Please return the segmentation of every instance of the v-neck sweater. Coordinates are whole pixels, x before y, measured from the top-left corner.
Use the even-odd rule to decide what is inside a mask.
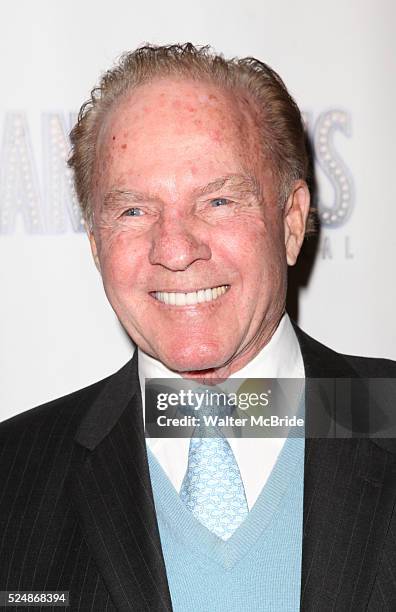
[[[174,612],[282,612],[297,612],[300,608],[304,466],[304,438],[287,438],[276,463],[256,502],[245,520],[228,540],[223,541],[203,526],[186,507],[152,452],[148,449],[149,466],[162,548]]]

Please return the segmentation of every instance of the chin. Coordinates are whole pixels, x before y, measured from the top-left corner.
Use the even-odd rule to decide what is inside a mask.
[[[201,372],[207,370],[211,370],[222,366],[226,359],[222,354],[219,354],[219,347],[204,345],[200,344],[199,346],[189,346],[174,348],[168,351],[164,351],[160,356],[161,361],[174,371],[182,373],[195,372]]]

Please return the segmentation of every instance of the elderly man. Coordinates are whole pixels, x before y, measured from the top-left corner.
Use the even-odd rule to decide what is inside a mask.
[[[1,526],[0,589],[8,591],[69,591],[71,610],[195,611],[390,610],[396,605],[395,501],[395,449],[390,440],[349,439],[327,440],[205,440],[164,439],[158,444],[145,440],[141,392],[146,378],[188,378],[206,382],[239,378],[347,378],[396,376],[393,362],[339,355],[305,335],[285,314],[287,267],[295,264],[311,217],[305,139],[300,113],[276,72],[254,58],[228,60],[188,44],[165,47],[146,46],[124,56],[119,64],[105,74],[82,111],[71,135],[73,150],[70,162],[94,257],[109,300],[123,326],[138,347],[131,361],[116,374],[87,388],[16,417],[1,425]],[[233,494],[220,499],[222,511],[209,515],[205,503],[214,504],[204,465],[213,461],[214,483],[233,477]],[[222,514],[232,517],[225,528]],[[198,496],[194,483],[203,482]]]

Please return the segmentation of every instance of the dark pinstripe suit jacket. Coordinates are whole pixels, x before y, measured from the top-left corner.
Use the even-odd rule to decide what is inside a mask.
[[[156,520],[146,456],[136,356],[116,374],[92,386],[17,416],[0,424],[0,590],[69,590],[72,610],[100,612],[106,610],[159,611],[172,610]],[[392,442],[353,438],[340,440],[307,440],[305,462],[304,521],[301,610],[324,612],[329,611],[396,610],[396,453]],[[396,377],[396,364],[389,361],[342,356],[321,345],[296,328],[308,377]],[[266,609],[264,592],[262,610]]]

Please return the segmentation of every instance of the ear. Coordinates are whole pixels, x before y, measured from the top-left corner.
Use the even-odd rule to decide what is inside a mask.
[[[95,264],[99,272],[100,273],[101,273],[101,269],[98,254],[97,246],[93,230],[88,228],[87,232],[88,236],[90,242],[91,250]]]
[[[284,225],[285,245],[287,261],[288,265],[292,266],[296,263],[303,241],[305,233],[306,225],[310,204],[310,196],[308,187],[305,181],[299,180],[293,184],[293,188],[285,205],[284,212]]]

